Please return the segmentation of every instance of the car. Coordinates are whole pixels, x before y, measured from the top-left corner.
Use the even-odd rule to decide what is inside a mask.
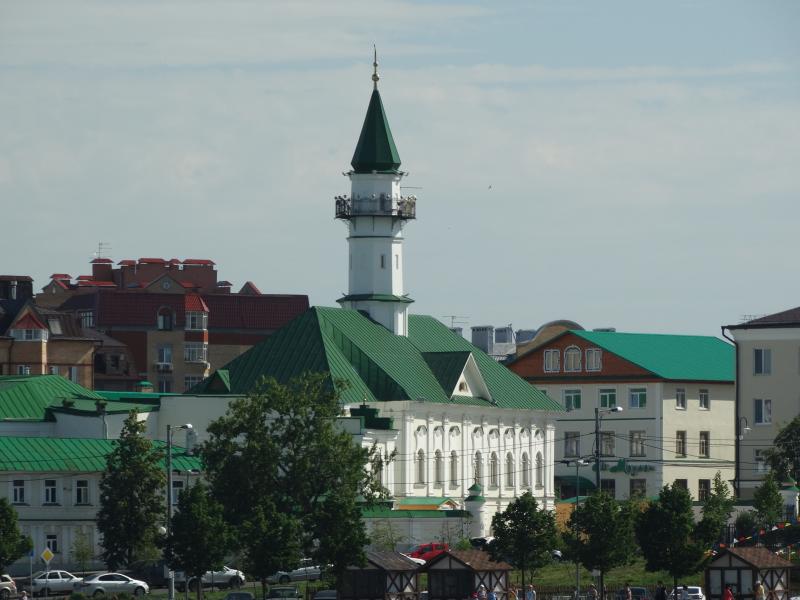
[[[433,542],[417,545],[408,552],[409,557],[424,559],[427,563],[433,558],[444,552],[449,550],[449,546],[447,543]]]
[[[651,600],[651,596],[647,588],[641,587],[635,587],[631,586],[632,596],[633,600]],[[616,594],[616,600],[624,600],[626,595],[624,588],[619,590]]]
[[[705,596],[701,587],[697,586],[687,586],[688,596],[689,600],[705,600]],[[681,600],[682,596],[682,586],[677,587],[679,588],[673,590],[670,596],[670,598]]]
[[[8,574],[0,575],[0,600],[8,600],[12,596],[17,596],[17,587],[13,579]]]
[[[76,583],[80,583],[82,579],[66,571],[60,570],[54,570],[47,572],[43,571],[33,574],[30,584],[30,590],[33,595],[42,595],[67,594],[71,593]]]
[[[245,574],[241,571],[224,565],[220,571],[208,571],[203,575],[202,580],[203,586],[214,586],[222,588],[239,589],[245,582]],[[175,585],[179,591],[185,591],[186,587],[186,576],[184,572],[180,571],[175,571]],[[188,584],[190,590],[196,590],[196,578],[190,577]]]
[[[132,577],[146,582],[152,587],[166,587],[169,582],[169,570],[165,560],[144,560],[136,561],[130,565],[127,571],[128,575]]]
[[[266,578],[268,583],[288,583],[292,581],[308,581],[319,580],[322,576],[322,567],[314,565],[312,559],[302,559],[297,569],[289,571],[280,571]]]
[[[254,600],[253,595],[249,592],[235,591],[237,592],[230,592],[225,596],[223,600]]]
[[[297,586],[271,586],[268,593],[267,598],[285,598],[289,599],[302,598],[302,597]]]
[[[85,578],[82,582],[75,583],[74,590],[87,596],[95,596],[124,593],[137,596],[142,596],[149,593],[149,587],[146,582],[132,578],[120,573],[102,573]]]
[[[315,592],[313,596],[313,600],[337,600],[338,594],[336,590],[320,590]]]
[[[486,550],[491,543],[495,538],[492,536],[488,536],[484,537],[478,537],[470,538],[469,542],[472,547],[477,549]]]

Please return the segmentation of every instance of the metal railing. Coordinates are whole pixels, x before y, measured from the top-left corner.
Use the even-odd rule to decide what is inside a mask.
[[[416,196],[405,197],[401,196],[394,197],[382,195],[363,196],[351,198],[345,195],[335,197],[335,218],[342,219],[348,219],[358,216],[386,216],[404,219],[416,219]]]

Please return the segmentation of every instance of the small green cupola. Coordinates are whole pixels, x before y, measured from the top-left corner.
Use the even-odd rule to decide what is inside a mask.
[[[377,57],[373,62],[374,72],[372,76],[374,87],[360,135],[351,163],[355,173],[397,173],[401,163],[393,138],[377,86],[379,78],[377,71]]]

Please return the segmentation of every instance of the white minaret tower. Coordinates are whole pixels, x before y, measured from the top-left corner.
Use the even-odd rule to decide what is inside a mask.
[[[373,319],[397,335],[408,335],[408,305],[413,302],[405,293],[403,281],[403,243],[402,230],[406,221],[415,218],[416,197],[401,197],[400,182],[405,174],[399,170],[401,162],[390,129],[378,89],[377,57],[375,52],[373,80],[374,88],[356,149],[351,164],[354,169],[346,173],[351,182],[351,196],[336,196],[336,218],[348,221],[349,271],[349,286],[347,295],[337,300],[342,307],[364,311]]]

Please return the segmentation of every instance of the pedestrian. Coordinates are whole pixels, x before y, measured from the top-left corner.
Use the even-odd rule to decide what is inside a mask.
[[[26,590],[22,590],[20,597],[20,600],[28,600],[27,592]]]
[[[478,599],[481,600],[488,600],[488,596],[486,586],[482,584],[479,586],[478,593]]]
[[[629,582],[625,582],[624,586],[623,595],[623,599],[621,600],[633,600],[632,591],[631,587]]]
[[[487,594],[487,600],[497,600],[497,597],[495,593],[494,589],[490,589]]]
[[[682,585],[680,600],[689,600],[689,597],[688,586],[685,584]]]
[[[589,585],[587,592],[587,600],[598,600],[598,594],[596,586],[593,583]]]
[[[536,600],[536,592],[534,589],[532,584],[528,584],[525,596],[525,600]]]
[[[725,584],[725,588],[722,596],[722,600],[734,600],[734,596],[731,589],[731,585],[729,584]]]
[[[765,600],[766,595],[764,586],[760,580],[757,580],[754,589],[754,600]]]
[[[508,594],[508,600],[518,600],[518,597],[517,592],[515,586],[511,585],[509,589]]]
[[[657,584],[656,590],[654,596],[654,600],[667,600],[667,593],[666,588],[662,581],[659,580]]]

